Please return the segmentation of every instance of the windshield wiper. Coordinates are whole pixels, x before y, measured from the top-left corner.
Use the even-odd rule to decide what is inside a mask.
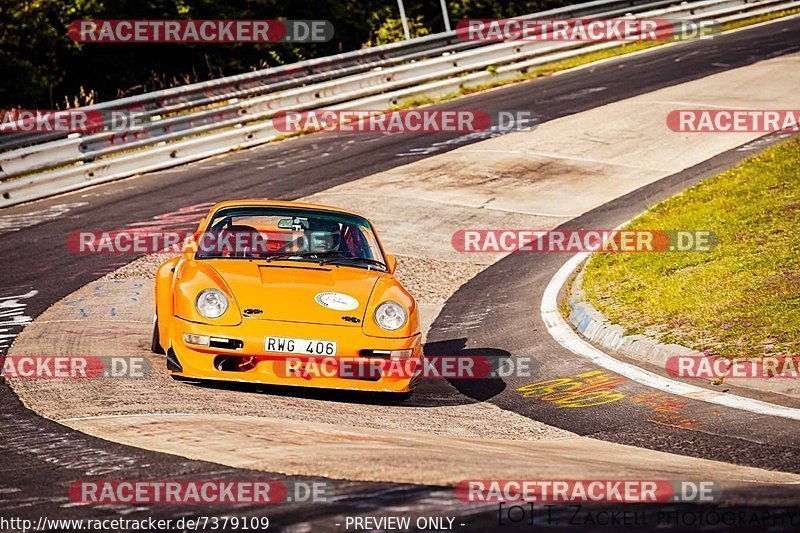
[[[335,256],[323,259],[319,263],[320,265],[333,263],[341,261],[344,262],[358,262],[367,263],[371,265],[378,266],[388,271],[388,267],[382,262],[377,260],[361,257],[356,257],[340,255],[335,255]]]
[[[287,259],[296,257],[299,258],[310,257],[316,255],[312,253],[292,252],[282,252],[280,253],[270,254],[266,257],[262,259],[266,262],[270,262],[274,260],[283,259]]]
[[[314,258],[311,260],[317,260],[321,258],[327,258],[334,254],[341,254],[341,252],[335,251],[327,251],[323,252],[283,252],[270,254],[263,258],[266,262],[279,259],[298,258]]]

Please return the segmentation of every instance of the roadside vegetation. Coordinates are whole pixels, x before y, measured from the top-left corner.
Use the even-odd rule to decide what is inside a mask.
[[[770,21],[776,19],[800,14],[800,9],[797,8],[758,15],[737,21],[724,23],[721,30],[727,31],[751,25]]]
[[[434,97],[416,97],[401,101],[398,105],[391,108],[391,110],[399,110],[413,108],[445,102],[459,97],[529,80],[551,75],[588,64],[629,54],[662,45],[677,42],[677,39],[658,41],[641,41],[622,44],[616,47],[588,52],[565,59],[544,64],[530,69],[526,72],[512,78],[501,79],[474,86],[466,86],[457,91]],[[792,9],[783,11],[750,17],[738,21],[722,24],[721,31],[728,31],[785,17],[800,14],[800,9]],[[485,69],[490,73],[495,74],[499,68],[493,65]]]
[[[711,354],[729,357],[800,356],[800,137],[795,137],[656,206],[632,222],[631,229],[671,229],[712,230],[719,243],[712,253],[597,253],[586,267],[584,286],[588,299],[614,323],[622,325],[629,334],[646,333],[668,343],[677,343]]]
[[[264,0],[245,2],[238,0],[147,0],[122,2],[106,0],[0,0],[0,109],[61,109],[94,103],[184,84],[212,79],[402,40],[404,35],[395,0],[294,0]],[[158,44],[78,44],[67,38],[67,28],[73,20],[112,20],[119,19],[166,20],[205,19],[326,19],[334,25],[335,37],[327,43]],[[464,18],[499,18],[534,12],[564,5],[568,0],[447,0],[452,25]],[[445,30],[439,1],[404,0],[412,38]]]
[[[236,0],[149,0],[138,2],[111,2],[107,0],[40,0],[32,1],[0,0],[0,70],[5,74],[0,80],[0,108],[61,109],[91,104],[159,89],[222,77],[402,40],[404,36],[396,3],[379,0],[352,2],[341,0],[315,0],[243,2]],[[302,44],[281,43],[197,44],[78,44],[67,38],[66,27],[76,19],[296,19],[321,18],[329,20],[335,28],[335,37],[328,43]],[[568,0],[447,0],[451,24],[467,18],[503,18],[566,5]],[[545,75],[593,61],[627,53],[664,43],[646,41],[586,55],[534,69],[519,77],[465,90],[465,94]],[[444,22],[439,2],[423,0],[404,0],[411,36],[416,37],[444,31]],[[725,30],[796,13],[799,9],[763,15],[723,26]]]

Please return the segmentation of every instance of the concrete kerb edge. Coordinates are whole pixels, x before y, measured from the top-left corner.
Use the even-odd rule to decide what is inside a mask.
[[[684,356],[705,357],[704,353],[679,344],[665,344],[652,337],[643,334],[625,335],[626,330],[620,325],[611,323],[609,319],[594,307],[587,297],[582,285],[586,266],[591,259],[591,254],[563,289],[568,289],[566,300],[568,315],[568,322],[586,339],[596,345],[633,360],[664,368],[669,358],[676,355]],[[723,386],[732,385],[756,391],[783,395],[800,400],[800,389],[792,379],[778,378],[774,379],[740,378],[731,381],[702,379],[691,379],[695,383],[699,382],[716,389]]]

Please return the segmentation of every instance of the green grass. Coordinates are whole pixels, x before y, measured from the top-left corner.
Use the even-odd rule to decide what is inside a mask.
[[[673,229],[710,230],[715,232],[719,243],[713,252],[596,254],[587,266],[584,281],[588,299],[613,322],[625,327],[629,334],[646,332],[665,342],[682,344],[695,349],[728,357],[757,357],[765,355],[800,355],[800,138],[795,137],[654,207],[630,225],[635,229]]]
[[[796,8],[787,10],[763,14],[764,15],[758,15],[737,21],[725,23],[722,26],[722,31],[727,31],[750,25],[761,23],[793,15],[800,13],[800,9]]]

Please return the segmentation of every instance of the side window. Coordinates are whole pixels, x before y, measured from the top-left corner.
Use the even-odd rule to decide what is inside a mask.
[[[378,257],[380,248],[374,235],[368,228],[359,226],[358,230],[364,246],[364,255],[362,256],[370,259],[381,260],[383,259]]]

